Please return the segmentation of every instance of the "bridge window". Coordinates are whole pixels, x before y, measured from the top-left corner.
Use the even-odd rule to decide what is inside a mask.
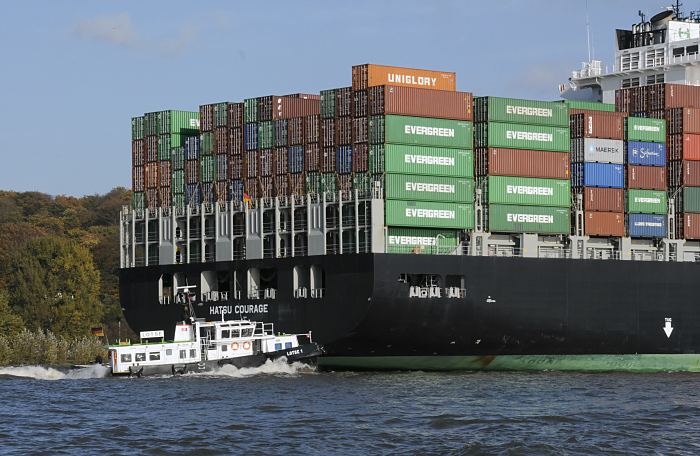
[[[187,351],[185,350],[181,350],[180,349],[179,354],[180,359],[186,359],[187,357]]]
[[[689,55],[693,55],[698,54],[698,45],[692,45],[686,47],[686,54]]]
[[[680,47],[678,48],[674,48],[672,52],[674,57],[678,57],[684,55],[685,51],[685,49],[684,47]]]

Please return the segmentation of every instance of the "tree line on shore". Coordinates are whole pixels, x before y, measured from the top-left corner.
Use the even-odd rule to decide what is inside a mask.
[[[80,197],[52,196],[37,192],[0,191],[0,365],[37,363],[50,364],[90,362],[103,353],[102,341],[91,335],[91,328],[100,327],[109,335],[116,336],[119,327],[124,335],[129,331],[123,317],[119,303],[118,279],[119,257],[119,212],[122,206],[130,203],[130,190],[118,187],[106,194]]]

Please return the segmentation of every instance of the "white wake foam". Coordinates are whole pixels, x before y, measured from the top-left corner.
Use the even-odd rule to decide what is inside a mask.
[[[109,368],[101,365],[95,364],[63,371],[55,368],[35,365],[27,366],[18,366],[0,367],[0,375],[45,380],[79,379],[100,378],[106,377],[109,373]]]
[[[201,374],[191,374],[194,375],[203,375],[238,378],[243,378],[261,375],[292,376],[297,376],[301,374],[315,372],[315,368],[300,362],[288,363],[285,358],[281,358],[274,361],[268,360],[262,365],[258,367],[244,368],[238,368],[232,365],[226,365]]]

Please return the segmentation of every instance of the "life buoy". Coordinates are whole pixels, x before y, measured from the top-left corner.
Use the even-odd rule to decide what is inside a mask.
[[[239,344],[237,342],[233,342],[231,345],[231,349],[234,350],[234,351],[239,349]]]
[[[243,349],[248,350],[250,349],[250,342],[247,341],[243,343]]]

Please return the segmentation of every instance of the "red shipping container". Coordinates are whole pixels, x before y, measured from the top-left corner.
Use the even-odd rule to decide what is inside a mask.
[[[147,208],[154,208],[160,206],[159,194],[159,190],[156,186],[155,188],[147,188],[145,193],[146,203]]]
[[[243,158],[240,156],[233,156],[229,158],[229,170],[228,175],[230,179],[241,179],[244,177],[244,173]]]
[[[353,146],[352,157],[352,172],[366,172],[368,168],[368,146],[366,142],[362,144],[357,144]]]
[[[148,162],[144,167],[144,174],[145,184],[146,188],[157,188],[159,185],[159,177],[158,173],[159,169],[158,162]]]
[[[336,130],[336,139],[335,144],[339,145],[343,145],[352,144],[352,123],[353,119],[349,117],[341,117],[336,119],[335,118]]]
[[[256,178],[258,175],[258,151],[247,151],[245,155],[244,162],[244,168],[246,173],[245,177],[250,178]]]
[[[229,153],[233,155],[238,155],[242,154],[243,150],[243,133],[241,128],[234,128],[229,130]]]
[[[285,196],[289,195],[289,187],[288,176],[285,174],[279,175],[274,176],[274,180],[273,184],[274,186],[274,194],[277,196]]]
[[[161,187],[170,186],[172,178],[171,167],[171,161],[159,161],[159,172],[158,170],[159,177],[159,184]]]
[[[320,99],[316,98],[304,98],[284,96],[267,96],[258,98],[258,120],[261,121],[287,119],[320,114]]]
[[[273,163],[274,170],[274,174],[279,175],[283,175],[287,174],[288,170],[288,153],[286,147],[279,147],[274,149],[273,155],[274,165]]]
[[[696,213],[678,213],[675,220],[676,226],[676,239],[691,239],[695,240],[700,239],[700,214]]]
[[[625,234],[625,217],[623,213],[611,212],[585,212],[584,230],[584,234],[590,236],[608,236],[623,237]]]
[[[363,143],[368,141],[368,124],[367,117],[363,117],[359,118],[353,118],[352,123],[353,131],[352,133],[353,143]]]
[[[445,72],[370,64],[352,66],[352,90],[361,90],[370,87],[391,84],[412,87],[418,86],[435,90],[439,90],[456,91],[456,74],[453,72]]]
[[[274,181],[272,176],[262,176],[258,178],[258,196],[264,198],[270,198],[275,196]]]
[[[666,175],[666,171],[665,167],[628,165],[625,175],[627,180],[627,187],[633,189],[647,189],[664,190],[667,188]]]
[[[336,152],[335,148],[331,147],[324,147],[321,152],[321,156],[319,160],[319,164],[321,172],[334,172],[336,163]]]
[[[305,171],[318,171],[319,167],[319,144],[307,144],[305,147],[305,152],[304,163]]]
[[[623,188],[605,188],[585,187],[582,192],[583,204],[583,209],[587,212],[595,211],[608,212],[616,212],[620,213],[624,212],[625,205],[624,201],[625,193]]]
[[[668,185],[670,188],[674,188],[682,186],[700,186],[700,161],[671,161],[668,165]]]
[[[669,136],[669,141],[668,160],[700,160],[700,135],[690,134],[675,134]]]
[[[137,139],[132,141],[132,166],[142,166],[144,163],[144,147],[142,139]]]
[[[213,131],[214,121],[214,104],[209,104],[205,105],[201,105],[199,110],[200,116],[200,131],[205,132]]]
[[[368,114],[368,95],[367,90],[361,90],[353,92],[353,104],[352,117],[366,117]]]
[[[334,147],[336,138],[335,123],[335,118],[329,118],[327,119],[322,119],[320,125],[320,133],[322,145],[324,147]]]
[[[385,86],[371,87],[368,91],[369,115],[389,115],[387,114],[422,117],[438,118],[469,121],[473,120],[473,97],[471,93],[465,92],[452,92],[409,87],[391,86]]]
[[[288,194],[293,195],[300,196],[305,194],[305,173],[300,173],[298,174],[292,174],[288,175]]]
[[[530,177],[560,179],[570,179],[570,154],[566,152],[555,152],[493,148],[477,149],[475,156],[475,167],[477,176],[493,175]]]
[[[631,104],[631,95],[630,88],[623,88],[615,91],[615,109],[616,111],[628,113],[633,111]]]
[[[199,183],[200,165],[198,160],[186,160],[185,163],[185,179],[187,184]]]
[[[259,160],[258,167],[259,177],[270,176],[274,174],[273,163],[273,153],[272,149],[264,149],[259,152]]]
[[[229,129],[226,127],[216,127],[214,134],[214,154],[225,154],[229,151],[228,145]]]
[[[624,123],[625,113],[598,111],[570,110],[575,113],[570,115],[571,138],[594,138],[624,140]]]
[[[691,85],[663,83],[646,86],[646,91],[648,99],[648,105],[643,109],[634,109],[637,111],[656,110],[681,107],[700,107],[700,87]]]
[[[315,143],[319,142],[320,136],[320,116],[318,115],[304,117],[304,140],[305,144]]]
[[[287,137],[288,145],[301,145],[304,143],[303,126],[303,117],[297,117],[295,118],[289,119],[287,127],[288,128]]]
[[[144,146],[145,148],[144,153],[146,157],[146,161],[150,162],[154,162],[158,160],[158,136],[154,135],[146,136],[146,140]]]
[[[145,187],[144,174],[144,166],[134,166],[132,169],[132,190],[135,192],[143,192]]]
[[[228,103],[227,110],[227,114],[228,126],[231,128],[239,128],[243,126],[244,103]]]
[[[680,134],[684,133],[691,134],[700,134],[700,109],[696,108],[671,108],[666,111],[667,117],[667,128],[668,134]]]
[[[168,207],[172,206],[172,198],[173,200],[171,188],[170,186],[164,186],[159,188],[158,199],[161,207]]]

